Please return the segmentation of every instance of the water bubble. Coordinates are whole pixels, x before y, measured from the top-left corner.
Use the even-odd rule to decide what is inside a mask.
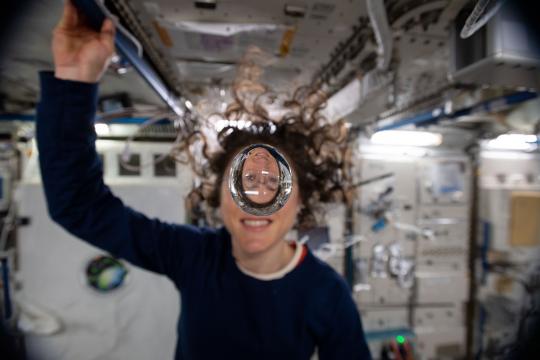
[[[283,207],[287,201],[292,191],[292,175],[291,168],[285,158],[278,150],[271,146],[266,144],[254,144],[245,148],[236,155],[232,162],[229,174],[228,185],[233,199],[242,210],[250,214],[258,216],[267,216],[277,211]]]

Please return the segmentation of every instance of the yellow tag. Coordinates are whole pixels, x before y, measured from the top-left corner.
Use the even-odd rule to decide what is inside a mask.
[[[168,31],[163,27],[161,27],[157,21],[153,21],[153,24],[162,42],[166,47],[170,48],[173,46],[173,42]]]
[[[289,54],[294,35],[296,31],[296,27],[289,27],[284,33],[280,47],[280,56],[283,57],[287,56]]]

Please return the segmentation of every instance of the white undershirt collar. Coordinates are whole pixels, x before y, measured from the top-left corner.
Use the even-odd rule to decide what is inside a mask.
[[[284,267],[276,272],[271,273],[267,274],[260,274],[252,272],[242,267],[238,262],[236,263],[239,270],[244,274],[259,280],[267,281],[281,279],[290,272],[297,266],[303,251],[303,245],[297,243],[295,248],[295,252],[292,258],[288,264]]]

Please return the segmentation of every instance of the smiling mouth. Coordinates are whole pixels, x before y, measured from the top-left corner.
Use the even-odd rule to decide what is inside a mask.
[[[270,156],[266,152],[260,151],[256,151],[252,153],[253,158],[255,162],[260,161],[264,161],[268,162],[270,160]]]
[[[263,230],[269,226],[272,222],[271,220],[267,219],[244,219],[240,221],[244,226],[245,227],[251,230]]]

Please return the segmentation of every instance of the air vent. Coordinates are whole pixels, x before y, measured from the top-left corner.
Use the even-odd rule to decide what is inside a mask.
[[[122,160],[122,155],[118,155],[119,171],[119,175],[122,176],[140,176],[140,155],[138,154],[132,154],[127,162],[126,166],[123,165]]]
[[[200,1],[195,1],[194,3],[195,7],[199,9],[210,10],[215,10],[217,6],[217,1],[213,0],[204,0]]]
[[[293,5],[285,5],[284,10],[285,15],[292,17],[299,18],[304,18],[306,13],[306,8],[305,6]]]
[[[171,124],[156,124],[147,127],[143,129],[139,130],[137,138],[161,139],[166,140],[171,139],[175,139],[178,135],[178,130]]]
[[[176,177],[176,162],[173,158],[169,157],[163,158],[163,154],[154,154],[154,175],[157,177]]]

